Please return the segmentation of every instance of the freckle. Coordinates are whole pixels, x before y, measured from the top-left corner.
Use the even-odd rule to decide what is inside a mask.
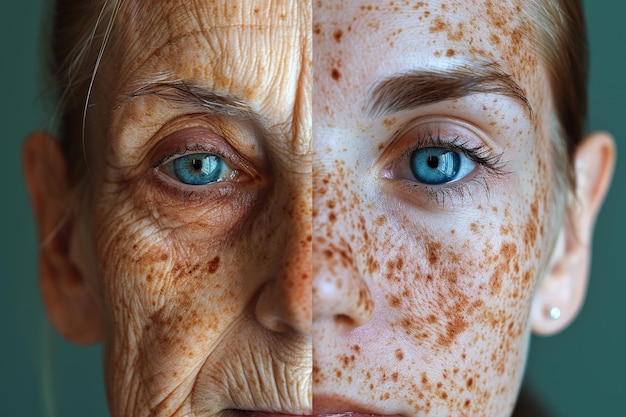
[[[333,80],[338,81],[341,77],[341,73],[335,68],[333,68],[331,72],[331,76]]]
[[[315,23],[313,29],[313,33],[317,35],[321,33],[321,28],[319,23]]]
[[[429,242],[427,245],[427,255],[430,265],[435,265],[439,261],[440,255],[441,243],[439,242]]]
[[[401,304],[401,300],[395,295],[391,297],[390,302],[391,307],[398,308]]]
[[[391,379],[395,382],[397,382],[398,378],[398,374],[399,373],[395,372],[391,375]]]
[[[340,43],[343,35],[343,31],[339,29],[340,30],[336,30],[333,34],[333,37],[337,43]]]
[[[428,379],[426,374],[424,371],[421,376],[421,381],[423,385],[424,383],[424,385],[428,383]]]
[[[386,118],[383,120],[383,124],[388,127],[389,127],[396,123],[397,118],[391,117],[393,118]]]
[[[448,49],[446,52],[446,57],[453,57],[455,55],[455,51],[452,49]]]
[[[473,385],[473,377],[471,377],[467,380],[466,385],[469,390]]]
[[[220,258],[219,256],[215,256],[209,263],[209,265],[208,272],[212,274],[213,273],[214,273],[218,270],[220,263]]]
[[[402,350],[401,349],[397,349],[395,352],[395,357],[399,360],[403,360],[404,356],[404,354]]]

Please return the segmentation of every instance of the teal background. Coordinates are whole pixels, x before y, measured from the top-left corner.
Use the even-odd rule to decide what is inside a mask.
[[[3,2],[0,15],[0,48],[2,59],[0,74],[3,90],[0,115],[2,123],[1,143],[7,146],[6,157],[0,165],[0,176],[4,198],[0,208],[2,231],[0,239],[0,315],[3,329],[0,347],[0,401],[3,416],[107,416],[102,379],[100,347],[78,347],[68,344],[55,334],[46,321],[37,288],[36,243],[31,211],[24,186],[20,156],[21,141],[29,131],[48,127],[49,117],[43,111],[41,96],[39,45],[43,2],[39,0]],[[573,325],[561,334],[548,338],[533,337],[525,384],[529,391],[557,416],[575,417],[624,415],[624,396],[626,392],[626,356],[624,346],[626,339],[626,280],[619,261],[626,253],[626,191],[626,167],[618,158],[615,180],[597,224],[591,278],[585,309]],[[626,137],[626,82],[624,76],[626,65],[626,29],[623,21],[626,14],[626,2],[615,1],[585,1],[591,50],[590,105],[589,130],[609,130],[615,135],[619,148]]]

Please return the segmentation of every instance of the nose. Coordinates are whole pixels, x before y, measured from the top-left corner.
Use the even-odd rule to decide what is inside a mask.
[[[342,193],[335,193],[330,186],[330,181],[322,179],[323,186],[315,187],[313,224],[315,231],[313,245],[313,323],[331,320],[348,328],[355,328],[363,325],[370,321],[373,315],[374,303],[368,284],[360,272],[358,254],[352,249],[359,243],[354,241],[356,233],[350,220],[359,210],[354,207],[349,210],[341,208],[347,201],[340,201]],[[314,183],[319,179],[314,176]]]
[[[312,204],[310,174],[307,175],[293,175],[288,185],[281,187],[283,189],[276,198],[278,210],[268,209],[280,214],[269,223],[275,226],[273,247],[274,251],[267,250],[268,255],[275,259],[275,266],[272,270],[272,277],[267,281],[262,289],[256,304],[256,318],[266,328],[275,332],[293,332],[306,335],[310,335],[312,320],[312,254],[312,219],[311,208]]]

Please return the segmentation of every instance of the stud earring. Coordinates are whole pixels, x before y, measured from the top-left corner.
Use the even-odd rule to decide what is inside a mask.
[[[547,308],[547,312],[549,317],[553,320],[557,320],[559,319],[561,315],[561,309],[555,306],[552,306]]]

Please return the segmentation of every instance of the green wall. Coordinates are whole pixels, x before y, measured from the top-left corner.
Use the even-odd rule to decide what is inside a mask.
[[[38,41],[43,4],[41,0],[5,1],[0,8],[0,38],[3,61],[0,72],[3,84],[2,117],[2,143],[7,146],[7,156],[0,166],[4,197],[0,209],[2,232],[0,239],[0,314],[4,328],[0,354],[0,402],[3,416],[107,416],[100,362],[100,347],[76,347],[68,344],[55,335],[44,318],[36,283],[35,232],[21,174],[20,145],[23,138],[30,130],[47,127],[48,119],[42,109],[40,97]],[[626,339],[625,280],[618,259],[626,254],[626,221],[625,164],[618,163],[614,183],[598,223],[594,246],[592,273],[586,305],[581,315],[571,327],[560,335],[549,338],[533,338],[525,386],[557,416],[578,417],[597,415],[614,416],[624,412],[623,397],[626,392],[626,355],[623,348]],[[626,82],[624,78],[626,63],[626,28],[622,20],[626,13],[626,2],[608,1],[585,1],[591,47],[590,111],[589,128],[613,132],[619,145],[626,136]]]

